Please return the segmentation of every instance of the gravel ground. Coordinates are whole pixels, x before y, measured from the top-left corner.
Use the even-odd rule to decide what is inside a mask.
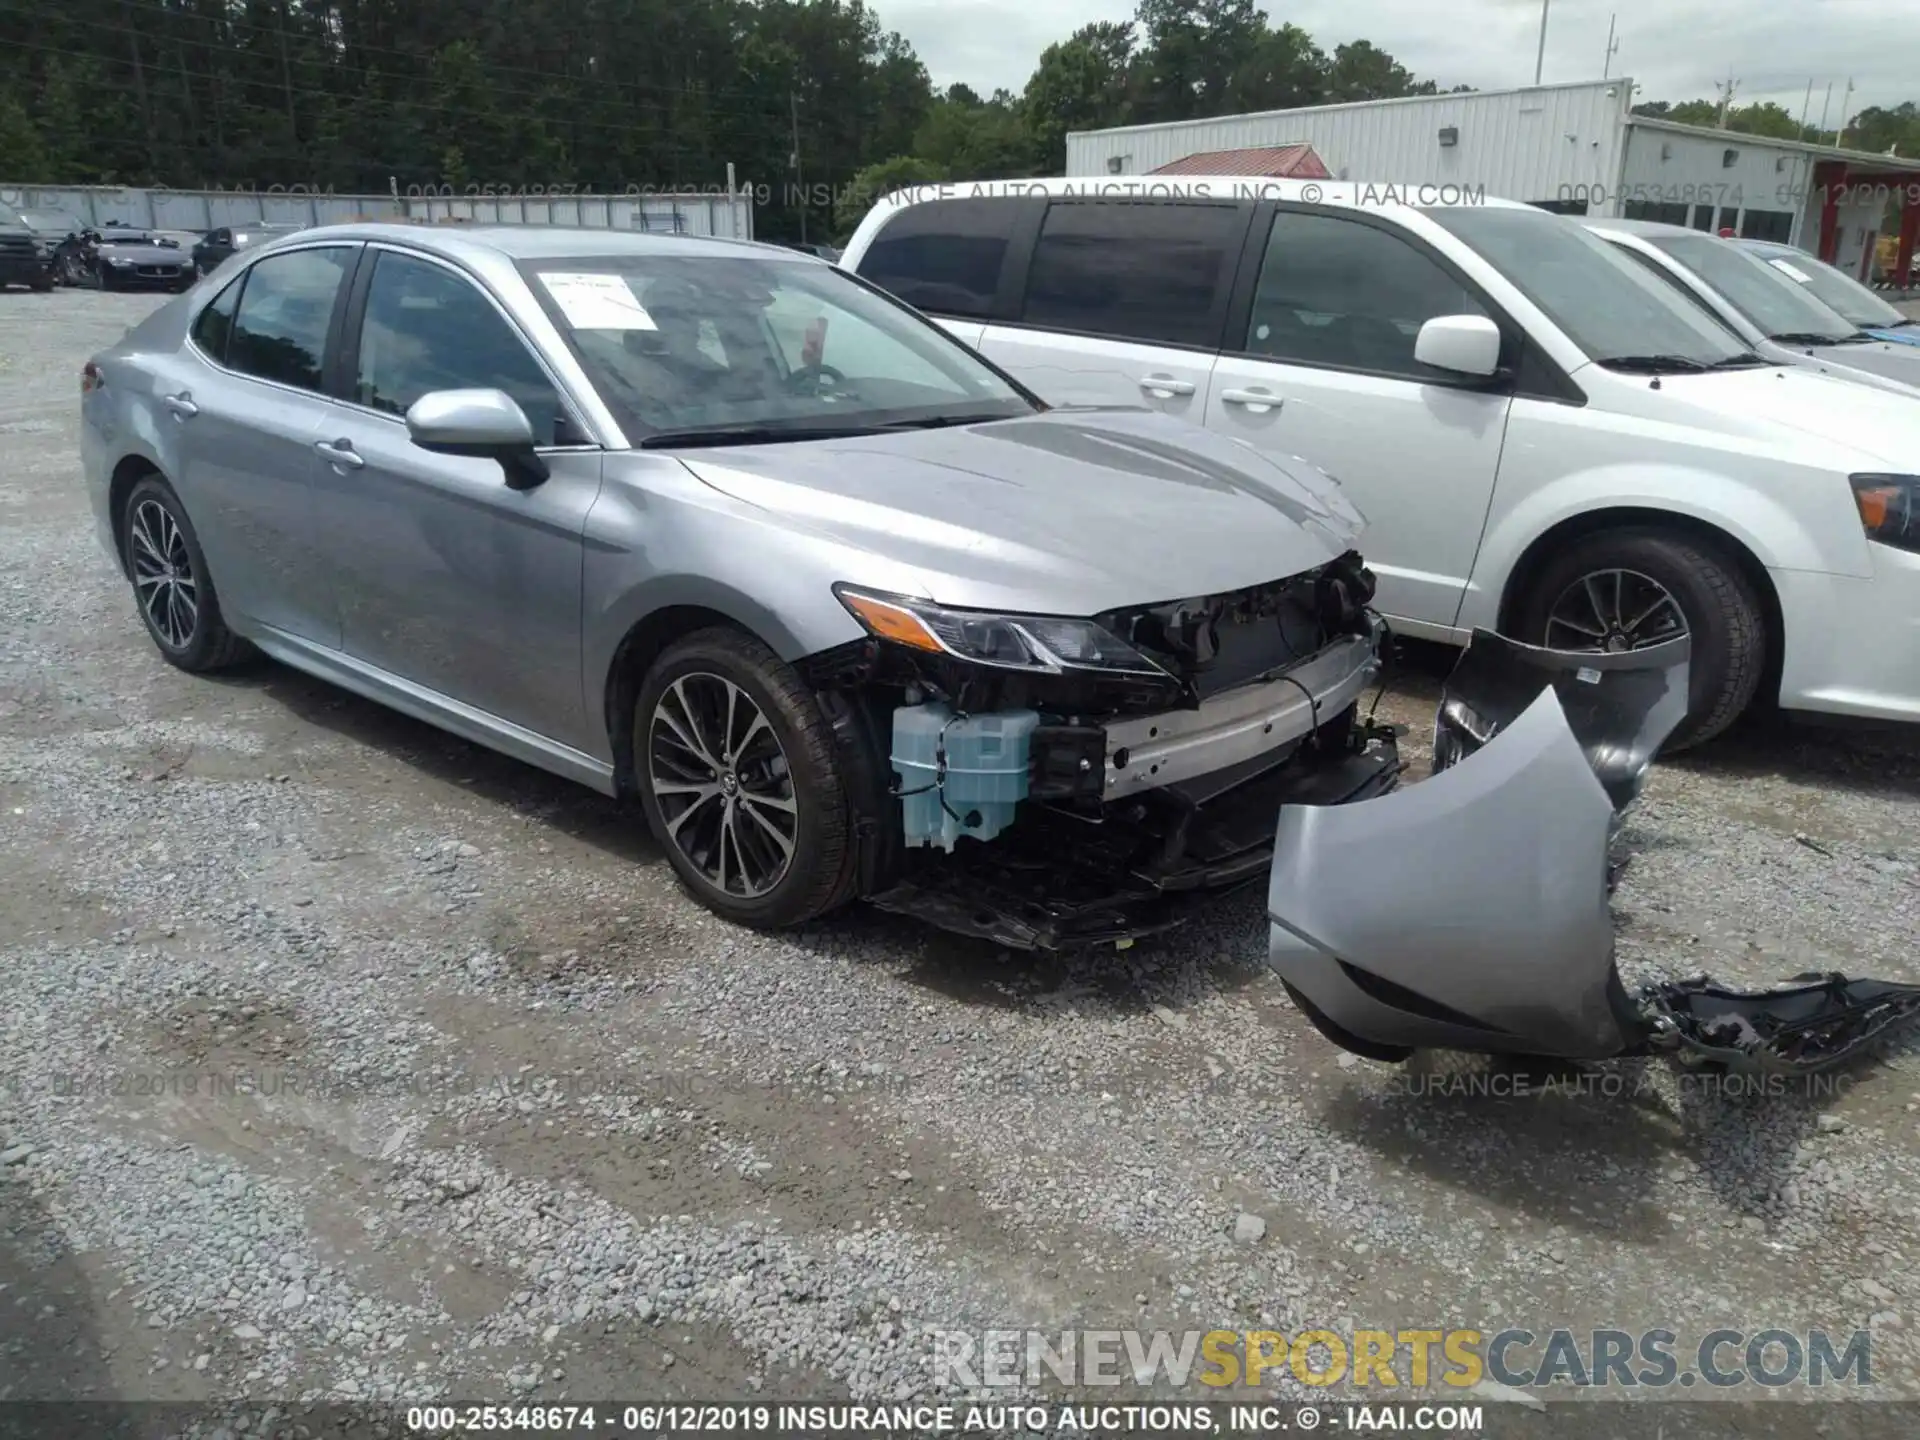
[[[75,455],[78,366],[157,300],[66,291],[0,294],[0,1369],[0,1398],[905,1397],[928,1392],[927,1326],[1224,1328],[1434,1324],[1872,1329],[1883,1392],[1912,1393],[1920,1313],[1920,1070],[1909,1047],[1821,1094],[1730,1095],[1679,1083],[1667,1065],[1601,1067],[1613,1092],[1469,1100],[1426,1082],[1482,1068],[1463,1057],[1419,1057],[1408,1072],[1341,1057],[1303,1022],[1265,969],[1258,902],[1224,905],[1201,926],[1120,955],[1030,962],[862,911],[790,940],[729,929],[683,898],[639,821],[600,798],[268,663],[220,681],[187,677],[160,663],[91,531]],[[1920,744],[1908,735],[1762,728],[1657,770],[1632,828],[1640,853],[1617,900],[1628,980],[1702,970],[1757,983],[1821,966],[1920,980]],[[1417,652],[1381,709],[1422,731],[1445,660]]]

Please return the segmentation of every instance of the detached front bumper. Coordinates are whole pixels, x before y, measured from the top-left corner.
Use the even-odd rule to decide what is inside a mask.
[[[1629,996],[1616,971],[1609,897],[1619,870],[1610,854],[1621,814],[1636,800],[1657,749],[1685,718],[1688,640],[1616,656],[1543,651],[1477,631],[1444,691],[1435,728],[1435,773],[1425,782],[1369,804],[1332,808],[1290,804],[1280,815],[1269,893],[1269,961],[1305,1014],[1335,1043],[1371,1058],[1391,1061],[1428,1047],[1588,1061],[1661,1050],[1685,1051],[1714,1064],[1805,1075],[1842,1063],[1920,1017],[1920,987],[1828,976],[1801,976],[1787,989],[1738,993],[1700,979],[1650,985]]]

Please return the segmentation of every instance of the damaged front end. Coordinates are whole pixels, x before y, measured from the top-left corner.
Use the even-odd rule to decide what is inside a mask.
[[[1844,1062],[1920,1015],[1920,987],[1810,975],[1778,991],[1732,992],[1703,979],[1647,985],[1630,996],[1616,969],[1609,897],[1625,861],[1613,854],[1623,812],[1637,799],[1655,753],[1686,715],[1688,639],[1621,654],[1551,652],[1478,631],[1449,678],[1436,716],[1432,778],[1371,804],[1332,808],[1292,803],[1280,813],[1269,894],[1270,962],[1303,1012],[1334,1043],[1370,1058],[1394,1062],[1424,1047],[1580,1060],[1677,1050],[1728,1067],[1808,1074]]]
[[[876,906],[1019,950],[1130,943],[1181,922],[1196,899],[1258,883],[1272,858],[1274,814],[1285,804],[1337,804],[1387,793],[1402,770],[1391,734],[1357,718],[1358,700],[1378,683],[1384,628],[1368,609],[1373,577],[1352,553],[1304,574],[1219,595],[1145,605],[1080,619],[955,611],[907,598],[847,589],[841,598],[873,638],[812,659],[809,677],[817,689],[838,696],[836,729],[854,731],[842,755],[885,754],[884,780],[859,797],[864,896]]]

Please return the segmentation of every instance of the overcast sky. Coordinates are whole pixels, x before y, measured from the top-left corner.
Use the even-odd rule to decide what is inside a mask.
[[[1856,84],[1851,110],[1920,98],[1920,5],[1904,0],[1551,0],[1543,80],[1550,82],[1601,78],[1610,14],[1617,13],[1619,46],[1610,74],[1631,76],[1642,88],[1638,100],[1712,98],[1730,71],[1737,81],[1736,103],[1773,99],[1799,115],[1810,79],[1814,80],[1810,122],[1817,124],[1828,81],[1834,84],[1829,125],[1837,125],[1847,79]],[[1329,53],[1339,44],[1363,38],[1388,51],[1421,78],[1488,89],[1531,84],[1539,35],[1540,0],[1294,0],[1265,7],[1272,21],[1289,21],[1305,30]],[[962,80],[985,95],[997,87],[1021,90],[1043,48],[1090,21],[1131,18],[1134,0],[869,0],[883,24],[906,35],[940,87]]]

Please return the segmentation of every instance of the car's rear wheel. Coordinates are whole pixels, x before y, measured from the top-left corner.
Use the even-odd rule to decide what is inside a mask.
[[[197,538],[177,496],[162,478],[150,475],[132,486],[123,508],[121,530],[127,568],[142,621],[163,657],[182,670],[198,673],[225,668],[249,656],[251,647],[227,627]]]
[[[1699,744],[1726,730],[1753,701],[1765,669],[1768,640],[1766,616],[1757,594],[1736,565],[1721,550],[1682,534],[1653,528],[1602,531],[1579,539],[1538,569],[1517,607],[1521,640],[1559,650],[1617,652],[1644,648],[1686,635],[1691,636],[1689,715],[1665,748],[1670,752]]]
[[[855,884],[851,804],[835,763],[831,730],[812,691],[796,673],[756,638],[734,629],[713,628],[688,636],[665,649],[641,683],[633,725],[634,775],[649,824],[683,883],[702,904],[729,920],[765,929],[802,924],[846,902]]]

